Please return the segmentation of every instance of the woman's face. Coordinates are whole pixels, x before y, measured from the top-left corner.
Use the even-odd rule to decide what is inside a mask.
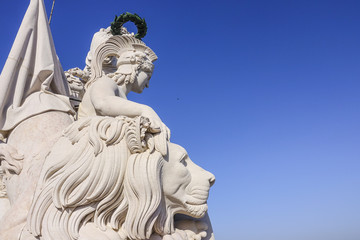
[[[140,70],[133,85],[131,89],[132,91],[138,93],[142,93],[145,87],[149,87],[149,81],[151,76],[150,73],[146,72]]]

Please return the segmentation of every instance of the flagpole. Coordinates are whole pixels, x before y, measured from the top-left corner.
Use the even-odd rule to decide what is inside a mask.
[[[51,11],[49,19],[49,25],[50,25],[52,17],[54,7],[55,1],[56,0],[53,0],[52,8]]]

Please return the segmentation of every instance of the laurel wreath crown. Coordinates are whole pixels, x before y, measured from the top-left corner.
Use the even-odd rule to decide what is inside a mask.
[[[138,31],[135,35],[135,39],[136,38],[140,40],[146,35],[147,31],[147,25],[144,18],[142,18],[138,15],[136,13],[132,14],[128,12],[124,13],[119,16],[115,16],[114,20],[111,24],[111,33],[114,35],[122,35],[121,28],[125,23],[129,21],[133,22],[136,26]]]

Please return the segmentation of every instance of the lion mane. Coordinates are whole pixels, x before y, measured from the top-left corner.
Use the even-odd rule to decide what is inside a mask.
[[[148,239],[153,232],[162,235],[171,233],[174,229],[173,215],[170,208],[166,207],[162,189],[162,176],[163,156],[167,151],[167,140],[162,133],[156,133],[151,129],[149,119],[142,117],[131,118],[125,117],[93,117],[79,120],[75,122],[64,131],[63,135],[53,147],[44,164],[27,221],[27,229],[32,235],[41,239],[57,239],[61,240],[78,239],[81,234],[81,228],[90,223],[104,231],[109,229],[118,233],[121,239]]]

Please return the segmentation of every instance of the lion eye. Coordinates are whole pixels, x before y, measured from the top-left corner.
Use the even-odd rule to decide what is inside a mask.
[[[185,166],[187,166],[186,157],[184,157],[179,161]]]

